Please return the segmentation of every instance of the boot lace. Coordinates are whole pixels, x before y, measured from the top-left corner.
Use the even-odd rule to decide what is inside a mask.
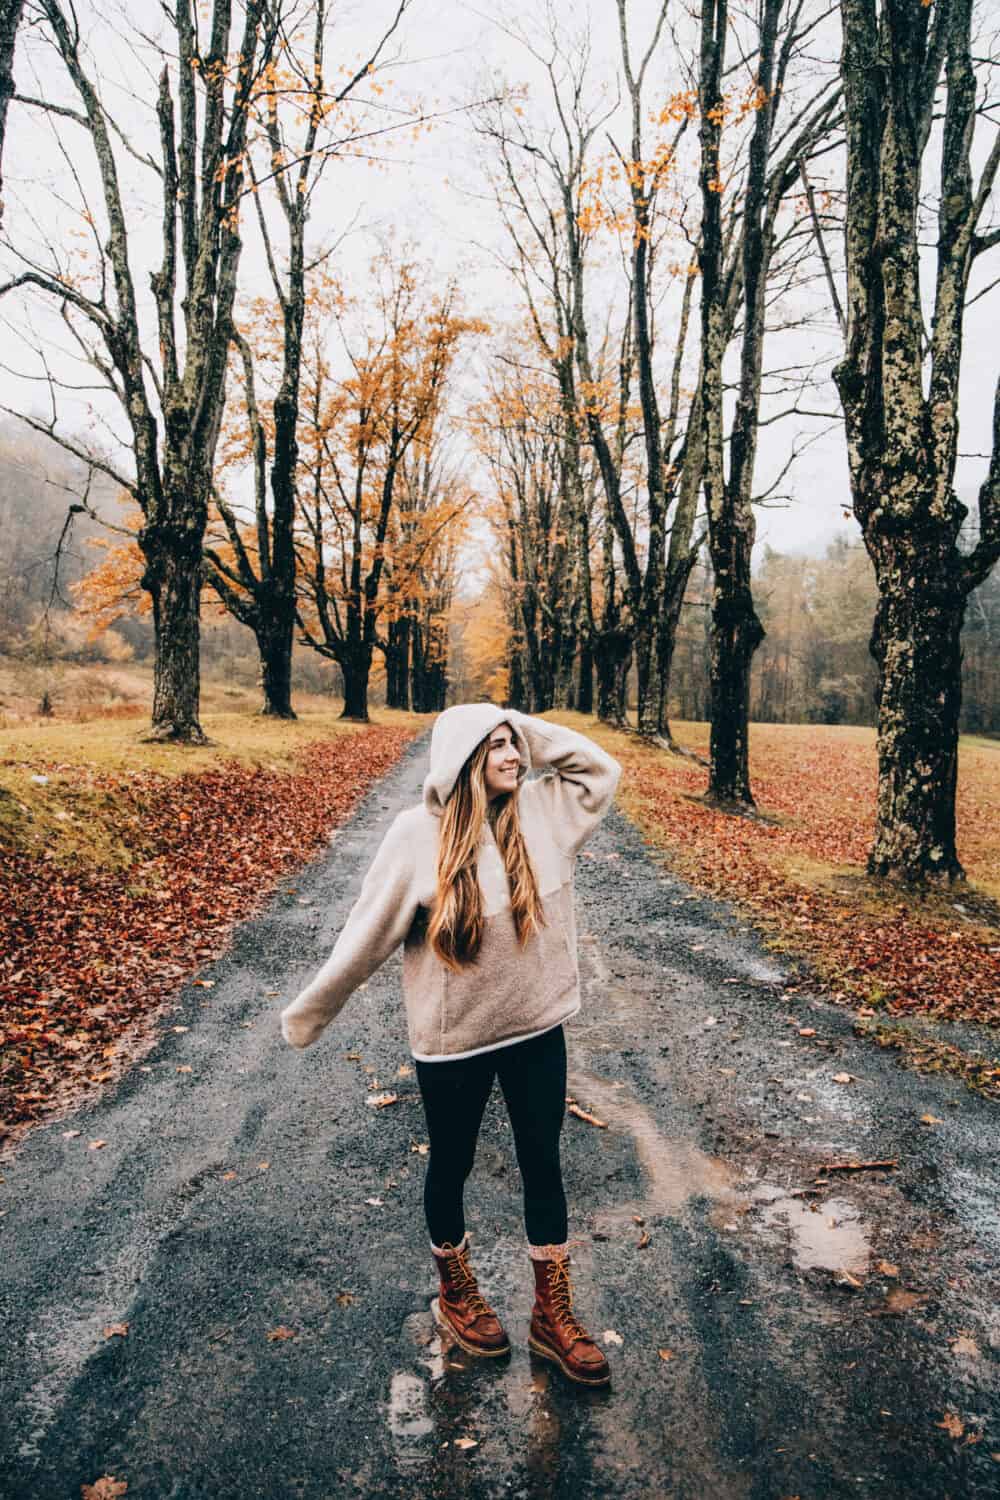
[[[458,1250],[448,1246],[443,1246],[448,1252],[452,1288],[463,1293],[469,1308],[475,1314],[490,1314],[491,1310],[479,1290],[475,1276],[468,1262],[468,1250]]]
[[[551,1307],[556,1319],[572,1338],[589,1341],[590,1337],[572,1313],[572,1295],[566,1261],[556,1260],[549,1263],[548,1274]]]

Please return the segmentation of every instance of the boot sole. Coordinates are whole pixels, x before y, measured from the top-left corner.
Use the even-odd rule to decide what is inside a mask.
[[[591,1387],[602,1387],[611,1384],[611,1378],[610,1371],[607,1375],[594,1378],[583,1376],[570,1369],[561,1357],[553,1349],[537,1340],[533,1335],[529,1334],[528,1342],[531,1349],[541,1357],[555,1363],[572,1382]]]
[[[473,1355],[481,1357],[501,1357],[511,1353],[511,1346],[509,1339],[505,1345],[498,1348],[485,1348],[473,1344],[466,1340],[444,1316],[437,1311],[437,1300],[435,1297],[432,1311],[436,1324],[460,1345],[462,1349]]]

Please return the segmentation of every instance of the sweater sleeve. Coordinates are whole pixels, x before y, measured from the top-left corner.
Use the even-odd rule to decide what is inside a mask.
[[[548,817],[554,840],[565,853],[575,856],[611,806],[622,771],[621,764],[589,738],[565,726],[511,710],[511,717],[526,738],[533,768],[548,772],[533,784],[542,809]]]
[[[398,818],[389,828],[364,879],[358,897],[328,959],[305,988],[281,1013],[282,1034],[288,1043],[303,1049],[316,1041],[327,1024],[337,1016],[353,992],[388,959],[406,937],[417,910],[412,845],[400,829]]]

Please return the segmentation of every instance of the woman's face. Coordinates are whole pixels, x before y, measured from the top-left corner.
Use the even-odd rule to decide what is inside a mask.
[[[517,779],[520,762],[518,750],[513,738],[511,726],[502,722],[489,736],[489,749],[484,769],[484,777],[487,795],[491,800],[499,795],[513,791],[517,786]]]

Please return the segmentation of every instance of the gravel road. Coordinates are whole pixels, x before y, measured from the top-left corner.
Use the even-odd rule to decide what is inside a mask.
[[[1000,1238],[996,1109],[950,1080],[916,1077],[852,1034],[849,1013],[798,992],[735,914],[666,874],[633,826],[613,810],[577,863],[583,1012],[568,1025],[571,1096],[607,1128],[568,1117],[563,1142],[578,1312],[606,1345],[614,1376],[610,1392],[579,1392],[526,1350],[531,1278],[523,1248],[518,1172],[499,1094],[489,1104],[467,1200],[476,1266],[516,1345],[509,1362],[479,1362],[440,1342],[429,1311],[436,1284],[420,1215],[425,1126],[405,1040],[398,955],[367,983],[314,1048],[298,1054],[281,1043],[277,1013],[329,951],[389,820],[419,797],[429,740],[424,735],[368,794],[322,858],[285,883],[267,913],[241,928],[228,955],[180,995],[154,1050],[95,1106],[33,1133],[1,1169],[0,1495],[18,1500],[73,1500],[103,1475],[127,1482],[127,1500],[332,1500],[336,1497],[614,1497],[618,1500],[833,1500],[848,1496],[964,1500],[1000,1494]],[[823,1173],[823,1162],[897,1159],[896,1169]],[[400,1100],[380,1110],[366,1100],[388,1090]]]

